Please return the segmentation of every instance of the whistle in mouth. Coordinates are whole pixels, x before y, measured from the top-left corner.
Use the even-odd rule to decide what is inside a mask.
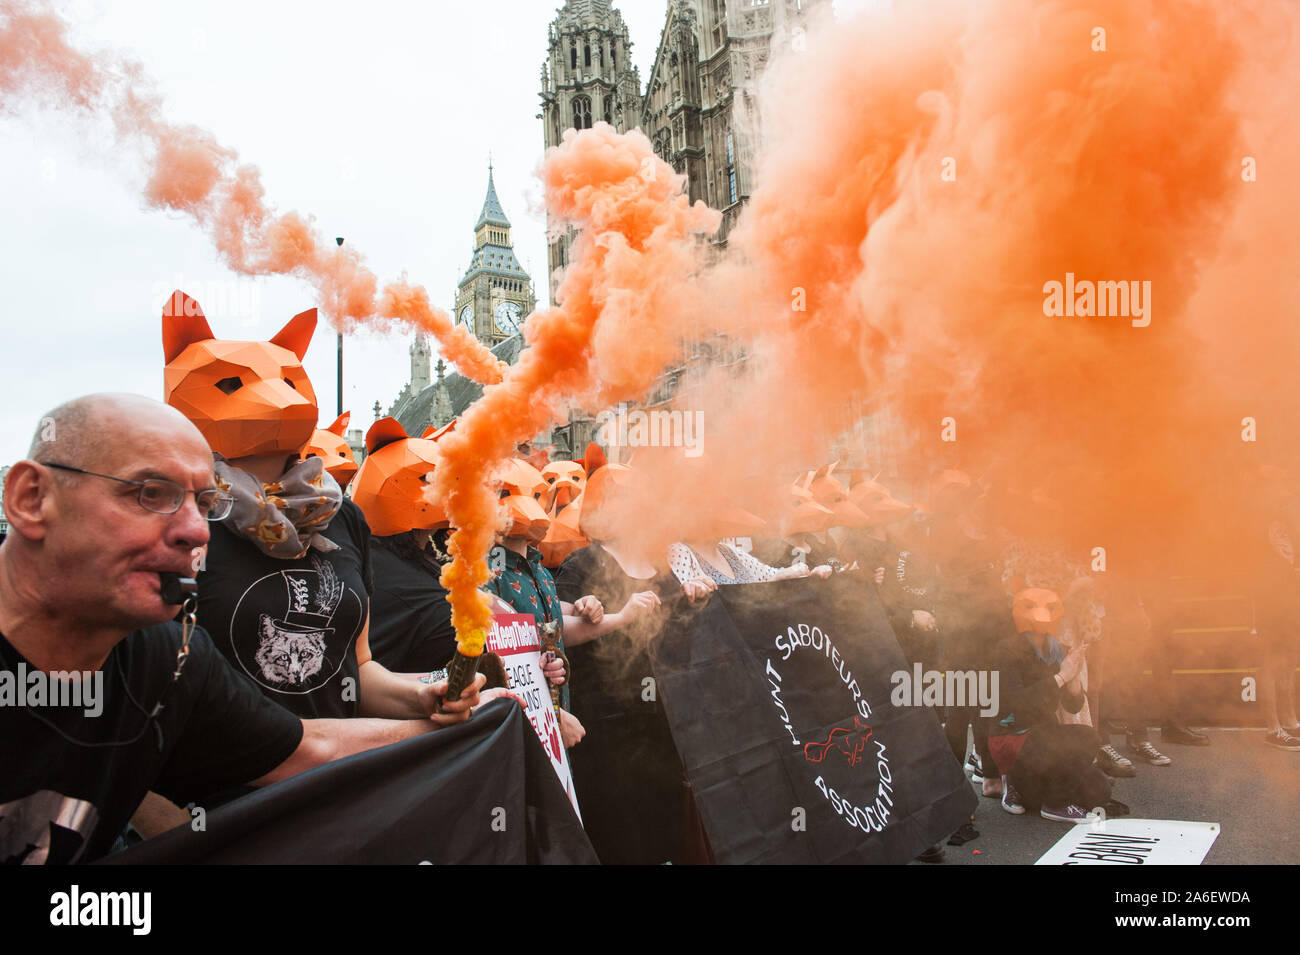
[[[188,597],[197,595],[197,581],[191,577],[186,577],[174,572],[164,572],[160,574],[162,584],[161,589],[161,596],[164,603],[171,605],[182,605]]]

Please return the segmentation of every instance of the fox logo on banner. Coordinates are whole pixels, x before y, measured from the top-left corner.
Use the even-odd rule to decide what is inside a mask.
[[[892,707],[890,674],[907,666],[876,594],[861,575],[847,573],[826,581],[811,579],[723,587],[701,608],[683,608],[655,647],[656,667],[668,716],[714,854],[719,863],[904,863],[947,837],[969,819],[977,800],[948,746],[932,709]]]

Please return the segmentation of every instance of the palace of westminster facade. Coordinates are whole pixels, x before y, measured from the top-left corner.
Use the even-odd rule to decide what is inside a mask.
[[[545,147],[559,146],[566,131],[605,121],[621,132],[641,128],[660,157],[684,177],[691,202],[700,200],[723,213],[723,224],[713,240],[720,247],[754,188],[754,161],[760,135],[756,86],[771,56],[800,37],[809,14],[832,0],[669,0],[650,77],[644,87],[630,54],[632,43],[621,13],[607,0],[566,0],[549,26],[547,58],[541,69],[541,118]],[[455,317],[504,360],[512,363],[524,346],[519,328],[537,305],[532,281],[512,249],[510,223],[496,193],[493,172],[490,168],[487,195],[476,225],[474,256],[455,293]],[[430,342],[419,336],[411,346],[411,380],[388,409],[412,435],[443,425],[481,395],[481,387],[437,362],[432,376]],[[668,402],[693,363],[744,360],[743,354],[727,341],[687,342],[682,366],[667,369],[644,404],[652,408]],[[569,420],[538,440],[551,446],[552,460],[580,456],[593,435],[597,409],[573,409]],[[548,269],[551,302],[555,301],[556,273],[566,266],[574,234],[549,230]]]

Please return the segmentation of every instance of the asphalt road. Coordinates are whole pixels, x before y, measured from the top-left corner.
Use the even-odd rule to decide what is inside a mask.
[[[1222,831],[1205,860],[1206,865],[1300,864],[1300,832],[1295,813],[1300,800],[1300,752],[1283,752],[1264,745],[1262,730],[1209,729],[1210,747],[1162,745],[1158,729],[1151,734],[1154,745],[1174,760],[1170,766],[1158,767],[1140,762],[1127,751],[1122,736],[1111,739],[1119,750],[1134,761],[1138,776],[1115,780],[1114,797],[1130,806],[1134,818],[1217,822]],[[1013,816],[1002,809],[998,799],[981,798],[974,823],[981,836],[959,847],[947,846],[943,865],[1007,865],[1032,864],[1048,850],[1070,826],[1031,814]]]

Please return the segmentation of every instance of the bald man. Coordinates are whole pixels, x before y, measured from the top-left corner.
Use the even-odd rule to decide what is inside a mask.
[[[4,484],[4,508],[12,530],[0,549],[0,864],[88,861],[106,853],[146,793],[153,789],[180,802],[225,786],[267,784],[341,757],[462,721],[480,701],[477,688],[427,720],[349,719],[301,720],[267,698],[230,668],[201,627],[194,629],[184,654],[182,625],[172,622],[180,608],[163,596],[163,573],[191,576],[209,536],[208,522],[225,516],[227,497],[215,488],[211,451],[197,429],[177,410],[140,396],[100,394],[69,401],[42,419],[27,459],[12,465]]]

